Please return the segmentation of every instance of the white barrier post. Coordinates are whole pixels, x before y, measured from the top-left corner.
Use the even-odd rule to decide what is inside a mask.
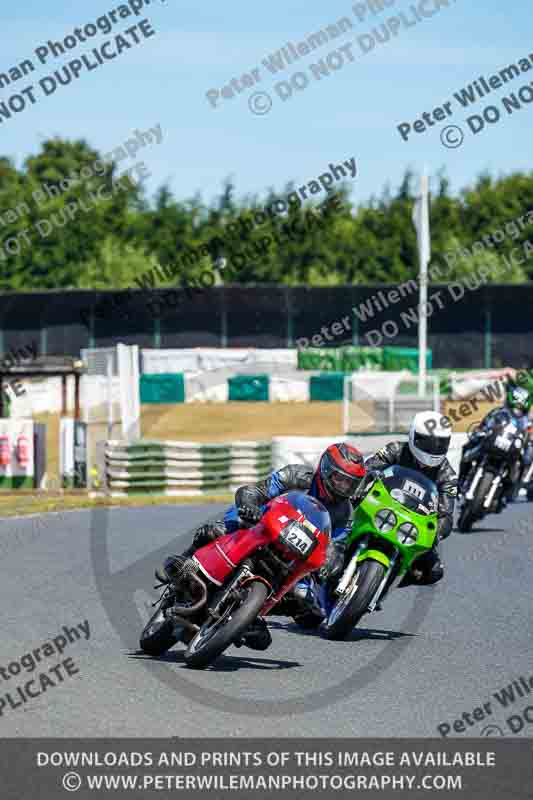
[[[132,441],[140,438],[141,434],[140,423],[140,399],[139,376],[139,353],[137,345],[129,346],[117,344],[118,367],[120,384],[121,417],[123,438],[127,441]]]

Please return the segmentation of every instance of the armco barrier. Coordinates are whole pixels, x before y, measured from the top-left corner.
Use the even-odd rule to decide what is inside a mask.
[[[272,442],[237,441],[231,444],[205,444],[189,442],[140,441],[130,444],[119,441],[107,441],[105,448],[105,475],[107,488],[112,496],[121,496],[139,493],[153,493],[180,496],[233,492],[240,485],[265,479],[272,469]]]

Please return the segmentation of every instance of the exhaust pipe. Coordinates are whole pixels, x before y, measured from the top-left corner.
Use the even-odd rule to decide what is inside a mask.
[[[175,624],[183,629],[183,633],[180,637],[181,641],[187,644],[195,637],[200,630],[200,626],[190,621],[189,617],[193,615],[205,605],[207,601],[207,588],[204,581],[193,574],[188,575],[189,582],[193,582],[199,585],[201,593],[200,599],[194,603],[190,604],[185,604],[175,603],[172,607],[167,610],[167,617],[171,619]]]
[[[196,583],[200,589],[201,595],[199,600],[192,604],[189,603],[185,604],[175,603],[169,611],[173,616],[178,615],[185,617],[190,617],[203,607],[207,601],[207,588],[205,582],[195,574],[192,572],[186,576],[189,583]]]

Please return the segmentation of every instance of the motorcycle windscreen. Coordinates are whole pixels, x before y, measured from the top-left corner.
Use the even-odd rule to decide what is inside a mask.
[[[520,425],[516,418],[505,411],[503,411],[495,416],[495,420],[490,429],[491,434],[487,441],[488,449],[492,456],[514,459],[518,455],[517,450],[521,450],[523,442]]]
[[[384,469],[382,482],[393,498],[408,509],[422,515],[429,515],[438,511],[438,491],[436,486],[433,482],[417,471],[396,465]]]
[[[286,501],[300,514],[304,516],[310,523],[326,535],[331,535],[331,521],[329,513],[323,504],[317,498],[305,493],[294,490],[280,496]]]

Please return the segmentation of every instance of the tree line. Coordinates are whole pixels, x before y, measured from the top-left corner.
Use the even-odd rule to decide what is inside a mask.
[[[44,141],[36,155],[29,156],[20,169],[7,157],[0,157],[0,290],[7,291],[54,289],[104,289],[137,287],[140,276],[157,268],[161,286],[186,285],[217,264],[225,265],[221,274],[226,283],[327,286],[350,284],[400,283],[418,276],[416,236],[411,217],[416,189],[414,175],[408,170],[396,192],[389,187],[365,204],[354,207],[346,187],[335,190],[335,213],[328,214],[326,224],[313,224],[318,210],[312,203],[290,204],[285,214],[264,214],[265,208],[294,191],[292,184],[258,195],[237,199],[237,187],[228,180],[214,202],[206,205],[199,193],[190,199],[177,198],[165,184],[150,199],[137,181],[121,178],[120,164],[102,161],[102,155],[85,141],[68,141],[57,138]],[[490,265],[493,282],[518,283],[533,280],[533,190],[533,173],[517,173],[497,178],[485,173],[456,195],[452,195],[447,177],[441,172],[431,178],[431,206],[432,264],[443,264],[447,280],[463,278],[483,265]],[[306,233],[299,236],[281,235],[289,227]],[[181,263],[180,274],[167,266]]]

